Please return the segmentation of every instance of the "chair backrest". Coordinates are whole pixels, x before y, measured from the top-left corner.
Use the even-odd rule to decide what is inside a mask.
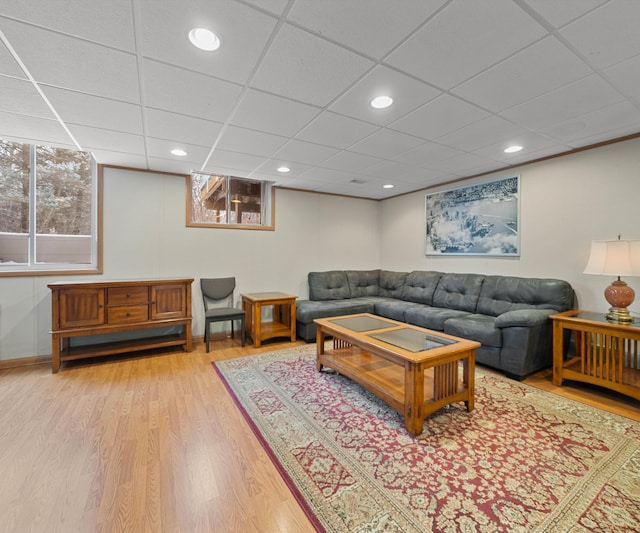
[[[236,283],[235,277],[228,277],[226,278],[201,278],[200,282],[204,306],[206,310],[215,305],[226,302],[228,307],[233,307],[233,294],[235,289]]]

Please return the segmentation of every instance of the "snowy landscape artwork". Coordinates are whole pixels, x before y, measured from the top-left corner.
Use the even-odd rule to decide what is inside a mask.
[[[512,176],[507,178],[426,195],[426,255],[479,255],[520,256],[519,224],[519,208],[520,176]]]

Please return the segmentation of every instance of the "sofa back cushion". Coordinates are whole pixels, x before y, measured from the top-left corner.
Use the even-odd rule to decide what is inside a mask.
[[[569,283],[565,281],[553,279],[525,278],[506,276],[486,276],[479,298],[477,312],[485,315],[496,316],[509,311],[525,309],[553,309],[559,312],[571,309],[573,305],[573,290]]]
[[[372,270],[368,271],[364,270],[350,270],[346,271],[351,297],[379,296],[379,270]]]
[[[406,301],[429,305],[433,305],[433,296],[439,280],[443,274],[435,271],[414,271],[408,274],[401,292],[400,298]]]
[[[402,290],[409,273],[404,272],[397,272],[382,270],[380,270],[379,285],[379,296],[401,299]]]
[[[334,300],[350,298],[350,294],[349,285],[346,273],[341,271],[309,272],[308,276],[309,296],[309,300]]]
[[[460,274],[446,273],[441,276],[433,296],[433,305],[437,307],[460,310],[475,313],[481,289],[485,276],[477,274]]]

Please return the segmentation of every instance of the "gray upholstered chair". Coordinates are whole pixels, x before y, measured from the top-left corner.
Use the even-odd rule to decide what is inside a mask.
[[[236,284],[235,277],[229,277],[227,278],[202,278],[200,282],[205,312],[205,324],[204,339],[206,346],[206,352],[209,353],[210,331],[210,323],[217,322],[230,321],[232,339],[234,336],[234,322],[240,319],[242,346],[245,346],[245,311],[234,307],[234,292]]]

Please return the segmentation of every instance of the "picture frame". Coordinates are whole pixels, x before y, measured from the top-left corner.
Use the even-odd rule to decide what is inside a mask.
[[[425,198],[425,217],[426,233],[425,256],[489,256],[518,257],[520,253],[520,176],[516,175],[491,181],[429,194]]]

